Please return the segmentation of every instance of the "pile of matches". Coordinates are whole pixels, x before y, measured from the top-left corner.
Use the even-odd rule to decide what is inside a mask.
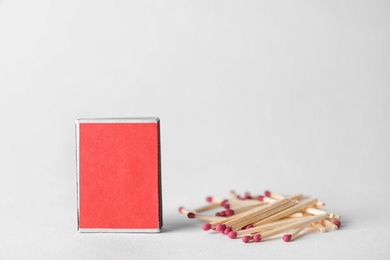
[[[202,228],[204,231],[213,230],[226,235],[232,239],[241,238],[244,243],[253,242],[259,242],[279,234],[284,234],[282,237],[283,241],[288,242],[293,240],[303,231],[307,228],[313,228],[322,233],[328,230],[336,230],[341,226],[340,216],[321,209],[326,204],[314,198],[310,198],[304,197],[300,194],[289,196],[282,196],[266,191],[263,195],[253,196],[247,191],[244,196],[238,195],[232,190],[228,199],[219,199],[211,197],[206,197],[207,205],[191,211],[180,206],[179,212],[186,215],[189,219],[196,219],[203,222]],[[215,210],[221,206],[224,210],[216,213],[215,216],[200,214],[207,211]]]

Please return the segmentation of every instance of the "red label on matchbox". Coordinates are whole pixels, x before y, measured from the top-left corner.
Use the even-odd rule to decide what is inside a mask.
[[[78,227],[81,232],[159,232],[162,226],[162,210],[161,197],[159,118],[129,118],[127,119],[80,119],[76,121],[77,134],[78,180]]]

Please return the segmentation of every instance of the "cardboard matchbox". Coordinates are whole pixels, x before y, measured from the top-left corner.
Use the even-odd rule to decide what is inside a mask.
[[[161,169],[160,154],[160,126],[158,118],[115,118],[111,119],[76,119],[77,157],[78,218],[78,231],[83,232],[159,232],[162,227]]]

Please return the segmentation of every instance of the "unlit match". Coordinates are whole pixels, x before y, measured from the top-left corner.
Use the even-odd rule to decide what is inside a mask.
[[[306,227],[302,227],[297,229],[296,229],[291,232],[292,233],[286,234],[282,237],[282,238],[284,242],[289,242],[295,239]]]

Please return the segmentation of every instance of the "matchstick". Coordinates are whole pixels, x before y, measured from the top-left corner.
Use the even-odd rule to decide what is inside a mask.
[[[289,215],[285,218],[299,218],[303,216],[303,213],[299,212],[295,212],[297,213],[294,213],[290,215]]]
[[[211,216],[199,214],[196,214],[192,212],[189,212],[187,215],[187,217],[191,219],[195,219],[199,220],[203,222],[211,222],[220,220],[225,219],[227,219],[223,217]]]
[[[291,200],[297,200],[302,198],[304,196],[301,194],[296,194],[294,195],[286,197],[289,198]]]
[[[208,204],[202,207],[197,208],[194,210],[192,211],[195,213],[200,213],[214,209],[220,207],[220,205],[216,203],[212,203]]]
[[[191,212],[183,207],[179,207],[178,209],[179,213],[186,215]]]
[[[315,222],[310,225],[315,228],[318,232],[324,233],[326,232],[326,228],[319,222]]]
[[[269,197],[276,200],[281,200],[286,198],[286,197],[276,194],[269,192],[271,191],[266,190],[264,193],[266,197]]]
[[[284,197],[280,195],[273,194],[268,191],[266,191],[266,195],[267,194],[270,196],[266,196],[260,195],[256,197],[257,199],[257,200],[266,202],[267,203],[271,203],[277,200],[279,200],[287,197]],[[299,199],[304,195],[300,194],[296,194],[288,197],[287,198],[291,200],[295,200]]]
[[[333,222],[339,229],[341,225],[341,223],[338,219],[334,219],[336,220],[333,220]]]
[[[205,231],[207,231],[211,229],[212,228],[210,223],[205,223],[202,225],[202,229]]]
[[[276,201],[278,201],[272,198],[260,195],[258,197],[257,195],[257,200],[260,201],[267,203],[272,203]]]
[[[329,217],[329,213],[324,213],[324,214],[313,216],[306,219],[302,221],[298,221],[298,222],[285,225],[271,230],[260,233],[261,237],[261,240],[265,240],[264,239],[286,231],[287,230],[293,229],[296,228],[305,227],[312,224],[313,223]]]
[[[334,219],[338,220],[342,219],[340,218],[342,217],[336,214],[332,213]]]
[[[337,230],[338,228],[338,226],[329,220],[327,219],[325,219],[322,221],[325,227],[331,230]]]
[[[237,199],[237,195],[234,190],[231,190],[229,194],[230,194],[229,197],[231,199]]]
[[[245,191],[244,200],[248,199],[252,199],[252,197],[250,193],[250,192],[247,191],[246,193]]]
[[[247,243],[253,239],[253,237],[251,236],[243,236],[242,238],[242,242]]]
[[[262,225],[253,227],[253,228],[237,231],[237,237],[241,237],[244,235],[256,233],[272,229],[291,223],[295,223],[296,222],[301,221],[306,217],[301,217],[303,218],[297,218],[285,219]]]
[[[340,216],[337,215],[317,208],[309,208],[311,207],[304,209],[304,212],[314,215],[318,215],[326,213],[329,213],[330,214],[330,218],[340,219]]]
[[[302,227],[300,228],[294,229],[291,233],[287,234],[285,234],[282,238],[284,242],[289,242],[293,240],[297,237],[299,233],[303,231],[306,227]]]
[[[223,233],[226,235],[227,235],[232,231],[231,227],[226,227],[226,228]]]
[[[261,240],[261,235],[260,234],[257,234],[253,235],[253,241],[256,242],[260,242]]]

